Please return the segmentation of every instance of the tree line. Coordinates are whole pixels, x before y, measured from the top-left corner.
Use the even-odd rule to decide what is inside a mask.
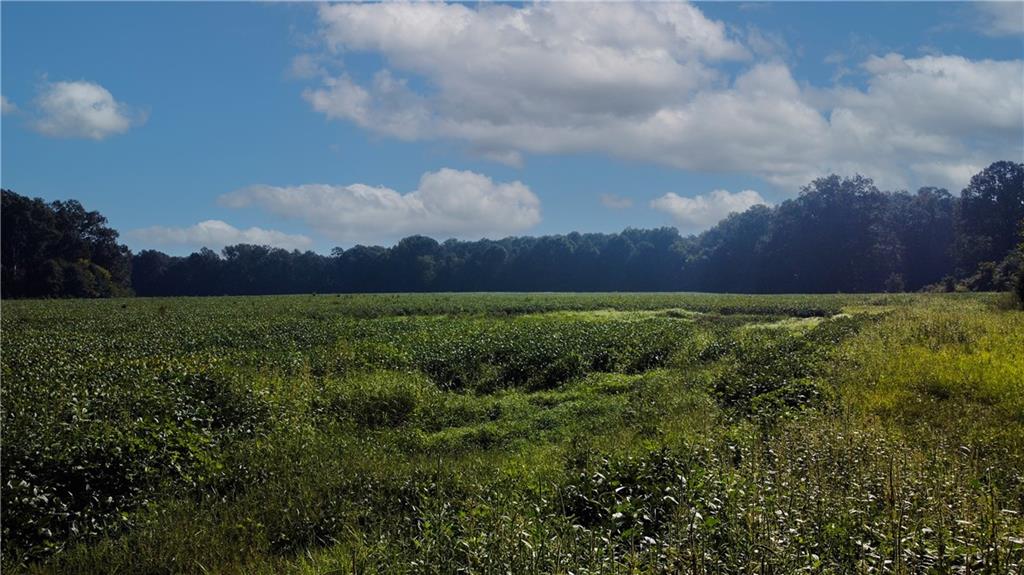
[[[869,178],[829,176],[812,181],[794,198],[773,207],[757,206],[732,214],[702,234],[683,236],[674,228],[626,229],[620,233],[585,233],[472,241],[439,241],[423,236],[406,237],[391,247],[357,245],[349,249],[335,248],[329,255],[244,244],[228,246],[219,253],[205,248],[182,258],[147,249],[135,254],[116,242],[117,234],[97,212],[88,212],[76,201],[46,203],[3,190],[3,297],[103,297],[134,293],[141,296],[286,294],[291,293],[466,291],[696,291],[762,293],[807,293],[939,290],[1004,290],[1010,288],[1024,267],[1023,251],[1016,248],[1024,231],[1024,163],[996,162],[974,176],[958,198],[944,189],[925,187],[913,193],[880,191]]]
[[[31,297],[106,297],[131,295],[131,253],[127,247],[117,243],[118,233],[106,225],[107,219],[95,211],[87,211],[77,200],[47,202],[38,198],[32,199],[3,189],[0,210],[0,291],[4,298]]]

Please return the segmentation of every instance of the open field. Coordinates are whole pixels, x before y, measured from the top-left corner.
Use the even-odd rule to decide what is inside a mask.
[[[1021,573],[1024,568],[1024,312],[1007,310],[1002,296],[989,294],[762,296],[691,294],[426,295],[241,297],[4,302],[2,318],[2,524],[4,572],[253,573]]]

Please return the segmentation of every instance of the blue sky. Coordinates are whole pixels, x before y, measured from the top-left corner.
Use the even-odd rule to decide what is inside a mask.
[[[465,239],[675,225],[685,232],[699,232],[732,210],[784,200],[817,174],[862,172],[887,189],[937,185],[958,191],[974,171],[997,159],[1023,159],[1024,4],[896,3],[813,3],[358,5],[211,3],[3,3],[2,18],[2,186],[47,200],[73,198],[105,214],[130,247],[179,253],[241,241],[328,252],[332,246],[390,242],[413,233]]]

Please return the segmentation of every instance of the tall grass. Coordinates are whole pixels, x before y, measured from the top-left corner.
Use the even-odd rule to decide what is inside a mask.
[[[39,573],[460,573],[1019,573],[1024,566],[1024,424],[1021,400],[1024,313],[997,309],[989,296],[731,296],[590,294],[582,296],[399,296],[342,298],[344,311],[333,311],[326,298],[223,298],[98,305],[91,302],[16,302],[3,315],[3,569]]]

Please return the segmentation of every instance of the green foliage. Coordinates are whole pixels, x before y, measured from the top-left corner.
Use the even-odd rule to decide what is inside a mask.
[[[1019,342],[1024,338],[1022,313],[998,309],[998,297],[974,294],[830,296],[717,296],[701,294],[357,296],[19,302],[5,303],[2,321],[2,559],[5,572],[313,573],[336,572],[690,573],[1018,572],[1024,562],[1024,444],[1024,410]]]
[[[1001,262],[1013,244],[1006,225],[1019,219],[1021,164],[996,162],[975,176],[958,199],[944,189],[925,187],[914,193],[880,191],[869,178],[829,176],[812,181],[799,196],[772,207],[760,205],[729,216],[701,235],[685,237],[672,227],[649,230],[627,229],[615,234],[578,233],[469,242],[409,236],[392,247],[335,248],[329,257],[252,245],[228,246],[221,256],[207,249],[182,258],[146,250],[134,258],[133,284],[142,295],[196,295],[349,292],[569,291],[576,290],[688,290],[749,293],[813,292],[818,293],[920,290],[948,275],[960,280],[971,278],[980,262]],[[981,277],[960,284],[969,289],[1005,289],[1006,268],[982,271]]]
[[[1016,250],[1017,270],[1013,291],[1020,306],[1024,310],[1024,221],[1021,221],[1020,228],[1021,241]]]
[[[979,263],[1001,261],[1021,239],[1018,235],[1020,223],[1024,218],[1024,164],[1003,161],[994,163],[974,176],[963,191],[958,211],[957,225],[958,237],[956,246],[960,267],[966,272],[975,269]]]
[[[970,300],[955,303],[939,300],[895,310],[884,322],[871,327],[846,348],[850,364],[839,377],[847,404],[857,412],[896,417],[910,422],[955,428],[963,435],[978,429],[981,435],[1024,434],[1024,366],[1021,360],[1020,342],[1024,340],[1024,326],[1019,312],[1005,312]]]
[[[75,200],[45,203],[40,199],[31,199],[2,189],[2,243],[2,267],[3,297],[72,297],[89,298],[131,295],[130,282],[131,255],[126,246],[117,243],[118,232],[106,226],[106,218],[97,212],[88,212]]]
[[[578,475],[561,488],[565,502],[563,511],[574,521],[586,528],[597,529],[614,534],[617,540],[633,544],[650,542],[679,509],[690,471],[688,462],[665,449],[636,456],[612,459],[602,458],[579,471]]]
[[[130,522],[124,511],[148,503],[155,493],[168,484],[191,488],[204,484],[222,471],[221,450],[239,439],[257,434],[269,414],[263,399],[232,376],[200,363],[135,362],[119,365],[107,358],[81,358],[77,365],[58,355],[51,364],[31,355],[20,355],[17,346],[5,350],[3,399],[4,409],[3,527],[4,539],[33,553],[44,553],[61,547],[65,539],[94,536],[124,527]]]
[[[391,247],[357,245],[347,250],[336,247],[329,256],[244,243],[226,247],[219,253],[206,248],[181,258],[147,249],[133,256],[98,212],[88,212],[75,200],[48,203],[3,190],[2,297],[114,297],[137,293],[145,296],[508,291],[702,291],[740,293],[797,293],[1009,290],[1022,260],[1014,251],[1024,207],[1024,164],[1000,160],[977,173],[957,198],[945,190],[926,186],[913,193],[880,191],[868,177],[831,175],[811,181],[798,196],[773,207],[759,205],[729,216],[699,235],[683,236],[675,228],[627,229],[614,234],[586,233],[469,242],[409,236]],[[516,298],[507,295],[505,305],[469,303],[482,313],[522,313],[526,310],[593,309],[577,294],[539,305],[537,296],[525,294]],[[379,310],[360,297],[346,310],[350,315],[405,315],[423,313],[420,303],[399,297],[395,306]],[[715,305],[718,313],[748,311],[746,301],[739,311]],[[444,295],[427,308],[445,308]],[[475,378],[455,371],[447,379]],[[808,315],[828,315],[821,308],[806,311]]]
[[[395,427],[408,423],[419,405],[435,390],[428,382],[399,373],[375,372],[368,375],[341,380],[329,380],[322,383],[322,387],[312,399],[311,408],[314,415],[333,421],[349,422],[366,427]]]
[[[1016,280],[1014,290],[1017,299],[1020,306],[1024,309],[1024,268],[1018,274]]]

